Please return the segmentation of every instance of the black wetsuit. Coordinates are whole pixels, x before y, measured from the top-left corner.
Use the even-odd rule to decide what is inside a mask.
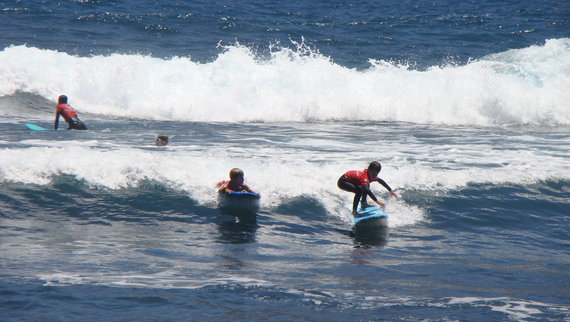
[[[56,115],[54,125],[54,129],[57,130],[59,123],[59,118],[61,115],[68,124],[68,130],[74,129],[77,130],[87,130],[85,124],[79,119],[75,110],[69,105],[65,103],[57,104]]]
[[[368,185],[357,185],[352,182],[344,175],[338,179],[337,185],[340,189],[351,192],[355,194],[353,201],[353,211],[355,212],[358,206],[358,202],[367,203],[367,196],[370,196],[374,201],[378,201],[376,197],[370,189]],[[385,187],[388,191],[392,191],[388,184],[382,179],[378,178],[378,182]]]
[[[86,125],[77,117],[73,117],[65,121],[68,123],[68,130],[72,129],[79,130],[87,130]]]

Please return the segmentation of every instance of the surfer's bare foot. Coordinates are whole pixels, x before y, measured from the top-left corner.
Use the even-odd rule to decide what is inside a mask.
[[[354,212],[352,213],[354,217],[362,217],[363,215],[357,212]]]

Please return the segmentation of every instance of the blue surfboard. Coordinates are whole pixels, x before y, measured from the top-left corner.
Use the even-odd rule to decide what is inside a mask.
[[[358,213],[363,215],[360,217],[352,217],[356,228],[363,227],[369,228],[380,227],[387,227],[388,223],[388,215],[379,208],[375,206],[370,206],[363,209],[359,207]]]
[[[218,193],[218,203],[220,207],[229,208],[235,208],[251,210],[258,210],[260,205],[260,201],[261,195],[257,193],[244,192],[240,192]]]
[[[28,129],[35,131],[45,131],[50,130],[37,125],[29,123],[26,124],[26,125]]]

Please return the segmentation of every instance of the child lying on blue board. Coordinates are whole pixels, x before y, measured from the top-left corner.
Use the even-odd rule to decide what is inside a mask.
[[[340,189],[350,192],[355,194],[353,202],[353,210],[352,212],[353,216],[358,217],[362,215],[357,212],[358,202],[361,201],[361,209],[369,206],[366,200],[368,195],[381,207],[385,207],[385,204],[378,200],[370,189],[370,183],[376,181],[378,182],[388,190],[392,196],[397,197],[397,194],[390,188],[386,182],[377,177],[381,170],[381,163],[374,161],[369,164],[368,169],[362,170],[364,171],[352,170],[347,172],[340,177],[337,184]]]
[[[222,193],[237,192],[245,191],[251,193],[256,193],[248,187],[244,182],[244,173],[241,169],[237,168],[232,168],[229,174],[231,180],[226,180],[218,183],[215,187],[219,188],[218,193]]]

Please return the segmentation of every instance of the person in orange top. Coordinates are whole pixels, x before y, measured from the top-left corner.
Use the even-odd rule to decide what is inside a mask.
[[[72,129],[81,130],[87,130],[85,125],[79,118],[76,111],[67,103],[68,99],[66,95],[60,95],[58,98],[58,104],[56,108],[56,115],[54,125],[54,129],[57,130],[58,128],[59,120],[60,114],[68,124],[68,130]]]
[[[383,179],[377,178],[381,170],[380,162],[374,161],[369,164],[368,168],[362,171],[356,170],[349,171],[340,177],[337,184],[340,189],[350,192],[355,194],[353,202],[353,210],[352,214],[356,217],[361,216],[357,211],[359,201],[361,201],[361,209],[369,206],[366,200],[368,195],[380,206],[384,208],[385,204],[378,200],[369,187],[371,182],[377,181],[389,191],[391,195],[397,197],[397,195],[388,185]]]

